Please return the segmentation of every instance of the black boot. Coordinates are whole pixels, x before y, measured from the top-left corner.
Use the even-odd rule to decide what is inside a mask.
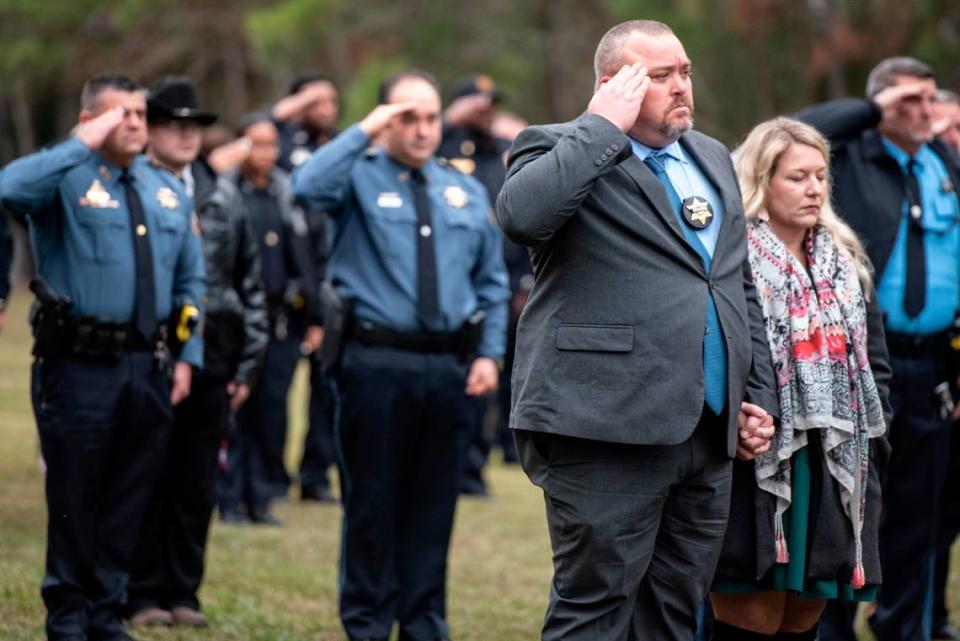
[[[737,627],[718,621],[714,621],[712,633],[709,641],[774,641],[780,638],[779,636],[773,636],[761,634]]]
[[[818,625],[815,624],[812,628],[806,631],[794,633],[784,632],[778,632],[774,638],[778,641],[817,641]]]

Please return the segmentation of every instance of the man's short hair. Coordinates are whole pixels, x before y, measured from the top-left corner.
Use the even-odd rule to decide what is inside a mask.
[[[923,79],[935,77],[933,69],[928,65],[915,58],[905,56],[888,58],[875,65],[869,74],[866,87],[867,98],[873,98],[881,91],[895,84],[897,78],[903,76]]]
[[[275,127],[276,123],[268,112],[264,111],[253,111],[245,114],[239,119],[236,130],[238,136],[245,136],[248,130],[255,125],[263,123],[267,123]]]
[[[96,75],[86,81],[83,86],[81,94],[81,108],[88,111],[94,104],[99,95],[109,89],[126,92],[143,91],[143,87],[135,80],[125,75],[112,72],[104,72]]]
[[[329,76],[319,73],[308,73],[297,76],[291,84],[288,92],[289,96],[297,93],[307,85],[320,82],[324,82],[329,83],[339,94],[339,88],[334,80]]]
[[[409,69],[392,75],[385,79],[380,84],[378,94],[378,99],[380,104],[385,104],[389,101],[390,95],[396,85],[405,80],[412,79],[419,79],[424,81],[431,85],[440,95],[440,87],[436,77],[428,72],[418,69]]]
[[[594,58],[594,68],[596,79],[596,86],[599,87],[600,79],[605,75],[614,75],[622,65],[622,48],[630,36],[637,33],[653,36],[673,33],[672,29],[664,23],[652,20],[631,20],[616,25],[606,32],[598,44]]]
[[[935,95],[936,102],[947,103],[956,103],[960,104],[960,95],[953,91],[946,89],[938,89]]]

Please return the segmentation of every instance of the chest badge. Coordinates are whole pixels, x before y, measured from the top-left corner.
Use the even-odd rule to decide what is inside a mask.
[[[157,201],[162,208],[170,210],[178,208],[179,203],[179,198],[175,191],[167,187],[161,187],[156,194]]]
[[[403,201],[399,194],[395,192],[382,192],[377,199],[377,205],[382,208],[399,208],[403,206]]]
[[[449,162],[458,172],[469,175],[474,173],[476,169],[476,162],[471,158],[452,158]]]
[[[302,147],[297,147],[290,153],[290,164],[294,166],[294,167],[299,166],[311,157],[311,152],[308,148]]]
[[[696,196],[691,196],[683,201],[682,208],[683,217],[688,224],[695,229],[704,229],[711,223],[714,218],[714,213],[710,204],[706,199]]]
[[[453,185],[446,188],[443,192],[443,197],[448,205],[455,208],[462,208],[467,204],[468,200],[466,192],[461,187]]]
[[[94,179],[84,196],[79,199],[79,204],[82,206],[104,209],[115,209],[119,207],[119,202],[111,197],[111,195],[105,189],[98,179]]]

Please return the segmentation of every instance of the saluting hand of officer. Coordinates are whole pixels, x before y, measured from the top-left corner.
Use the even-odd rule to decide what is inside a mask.
[[[447,124],[454,126],[460,126],[470,122],[471,118],[477,113],[486,111],[492,107],[493,101],[490,95],[484,94],[473,94],[456,98],[444,112],[444,119]]]
[[[468,396],[483,396],[492,393],[497,389],[499,380],[499,369],[496,363],[493,359],[485,357],[478,357],[473,361],[467,378],[465,391]]]
[[[404,113],[411,111],[417,107],[418,103],[413,101],[379,105],[370,112],[364,119],[360,121],[359,126],[362,131],[372,138],[377,136],[389,123],[394,118]]]
[[[92,150],[98,150],[113,130],[123,122],[126,113],[122,106],[117,106],[102,113],[79,125],[73,135]]]
[[[625,65],[612,77],[604,81],[594,95],[587,108],[588,113],[602,116],[624,132],[629,131],[635,123],[650,82],[646,67],[640,61],[629,65]]]
[[[883,113],[883,119],[888,120],[892,118],[900,105],[905,100],[919,96],[924,91],[924,86],[919,84],[913,84],[895,85],[890,86],[878,92],[872,99],[879,106]]]

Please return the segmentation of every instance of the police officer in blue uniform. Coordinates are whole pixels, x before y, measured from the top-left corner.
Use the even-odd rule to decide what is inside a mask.
[[[406,71],[383,82],[380,106],[313,155],[294,175],[294,192],[312,207],[329,212],[335,230],[327,275],[336,295],[325,289],[323,358],[332,361],[339,338],[343,348],[333,376],[339,403],[335,432],[344,497],[340,617],[350,639],[387,639],[396,621],[403,641],[433,641],[450,637],[445,617],[446,559],[453,520],[461,461],[470,433],[468,396],[482,396],[495,390],[504,346],[509,293],[498,231],[490,218],[490,203],[481,184],[433,158],[441,137],[440,100],[435,79],[421,71]],[[352,308],[352,321],[338,313],[346,307]],[[367,149],[374,138],[384,147]]]
[[[194,334],[172,358],[168,352],[174,339],[165,324],[180,306],[185,312],[200,304],[204,291],[204,268],[199,238],[191,227],[192,202],[177,179],[152,167],[141,153],[147,138],[145,96],[137,83],[121,75],[101,74],[85,83],[76,135],[61,144],[11,163],[0,175],[0,203],[12,212],[28,215],[39,277],[33,286],[40,302],[35,318],[33,401],[47,473],[48,541],[42,593],[47,609],[46,633],[50,641],[129,641],[121,619],[131,553],[172,419],[172,407],[189,395],[192,367],[202,367],[202,340]]]

